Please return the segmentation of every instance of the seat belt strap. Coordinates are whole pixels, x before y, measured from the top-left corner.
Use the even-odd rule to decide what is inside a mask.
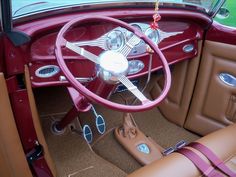
[[[189,149],[185,148],[182,148],[177,151],[177,152],[183,155],[193,162],[196,167],[202,172],[204,176],[209,177],[222,177],[224,176],[213,168],[215,167],[213,167],[206,162],[201,158],[196,153]]]
[[[217,168],[222,172],[227,175],[231,177],[236,177],[236,173],[235,173],[226,166],[222,160],[215,155],[216,154],[212,152],[209,148],[204,145],[197,142],[193,142],[188,145],[188,146],[193,148],[197,150],[206,156],[207,159]]]

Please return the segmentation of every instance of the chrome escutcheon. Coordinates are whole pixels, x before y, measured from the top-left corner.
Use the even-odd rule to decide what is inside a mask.
[[[148,154],[150,153],[150,150],[148,146],[146,145],[148,144],[142,143],[137,146],[137,150],[143,153]]]

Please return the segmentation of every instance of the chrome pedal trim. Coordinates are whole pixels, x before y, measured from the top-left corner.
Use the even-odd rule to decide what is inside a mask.
[[[98,131],[100,134],[104,134],[106,130],[106,124],[104,118],[100,115],[99,114],[96,118],[96,127]]]
[[[87,142],[88,143],[90,144],[93,140],[93,134],[91,129],[89,125],[88,126],[87,124],[83,126],[83,136],[84,138]]]
[[[100,134],[104,134],[106,130],[106,125],[105,120],[102,115],[98,115],[93,105],[91,108],[91,109],[94,115],[96,120],[95,119],[96,127],[97,129]]]

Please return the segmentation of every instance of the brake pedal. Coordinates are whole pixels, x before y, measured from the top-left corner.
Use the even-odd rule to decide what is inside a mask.
[[[94,107],[92,106],[91,108],[96,120],[95,119],[97,131],[101,134],[104,134],[106,130],[106,124],[104,119],[102,115],[98,115]]]

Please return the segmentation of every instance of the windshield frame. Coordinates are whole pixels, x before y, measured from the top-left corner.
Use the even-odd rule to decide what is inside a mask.
[[[138,1],[126,2],[117,2],[119,1],[114,2],[114,1],[109,3],[107,2],[89,3],[85,4],[71,5],[54,8],[51,8],[30,13],[26,13],[26,14],[13,17],[12,16],[13,23],[24,22],[22,21],[30,20],[38,18],[42,18],[46,16],[61,14],[69,12],[71,13],[76,12],[81,12],[89,10],[95,10],[121,8],[130,8],[135,6],[135,8],[154,8],[155,6],[155,1],[151,1],[137,0]],[[205,8],[204,8],[200,6],[189,3],[182,4],[176,3],[160,2],[160,9],[165,8],[183,9],[188,10],[192,10],[196,12],[203,13],[208,16],[211,17],[209,13],[206,12]],[[215,8],[209,9],[209,12],[213,13],[211,12]],[[219,2],[226,1],[224,0],[219,0]]]

